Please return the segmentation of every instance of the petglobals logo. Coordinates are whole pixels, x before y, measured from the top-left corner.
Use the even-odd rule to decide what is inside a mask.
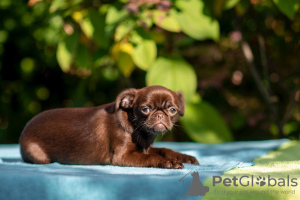
[[[258,176],[250,175],[245,175],[229,177],[215,176],[212,177],[212,185],[209,187],[204,185],[200,180],[199,172],[191,171],[184,176],[179,180],[183,183],[183,197],[186,198],[193,196],[205,196],[209,193],[220,195],[243,195],[247,194],[251,195],[292,195],[296,194],[298,183],[298,179],[289,175],[282,175],[281,177],[269,175],[262,175]]]
[[[234,176],[231,178],[224,178],[224,179],[220,176],[213,176],[213,186],[215,186],[218,184],[222,184],[226,187],[234,186],[235,187],[241,186],[244,187],[253,186],[257,185],[262,187],[263,186],[273,187],[277,186],[281,187],[288,186],[295,187],[298,185],[297,180],[297,178],[292,178],[288,175],[285,177],[276,178],[271,176],[272,175],[267,175],[267,179],[263,176],[256,177],[256,178],[252,175],[250,176],[244,176],[238,177]]]

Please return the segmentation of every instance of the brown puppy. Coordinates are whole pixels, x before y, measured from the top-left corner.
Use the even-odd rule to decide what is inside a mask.
[[[151,147],[157,135],[172,129],[173,125],[178,119],[178,115],[184,116],[185,104],[183,96],[181,92],[174,92],[161,86],[152,86],[139,89],[128,89],[119,94],[115,102],[97,107],[83,108],[65,108],[49,110],[41,113],[34,117],[25,127],[20,138],[21,153],[24,161],[32,163],[45,164],[53,162],[57,162],[67,164],[109,164],[123,166],[151,167],[170,168],[183,168],[183,162],[186,163],[198,164],[197,160],[193,157],[179,153],[169,149]]]

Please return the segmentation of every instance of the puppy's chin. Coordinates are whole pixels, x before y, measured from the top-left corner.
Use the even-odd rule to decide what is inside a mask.
[[[146,127],[147,131],[148,132],[152,134],[153,134],[157,135],[162,134],[170,130],[171,130],[172,126],[171,128],[168,128],[165,124],[161,123],[157,123],[153,125],[149,127],[149,126]]]

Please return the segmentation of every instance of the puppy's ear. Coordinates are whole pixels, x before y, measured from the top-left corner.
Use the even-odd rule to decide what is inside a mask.
[[[178,97],[179,102],[180,106],[179,104],[179,108],[178,112],[180,116],[184,116],[185,110],[185,102],[183,94],[180,90],[179,92],[176,92],[177,97]]]
[[[136,96],[137,90],[132,88],[128,89],[124,91],[119,94],[116,100],[116,110],[121,109],[119,108],[129,109],[127,108],[132,108],[133,106],[133,102]]]

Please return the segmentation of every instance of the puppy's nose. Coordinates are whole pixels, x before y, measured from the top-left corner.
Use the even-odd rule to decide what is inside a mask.
[[[157,116],[158,120],[162,120],[164,116],[162,115],[164,114],[158,114]]]

